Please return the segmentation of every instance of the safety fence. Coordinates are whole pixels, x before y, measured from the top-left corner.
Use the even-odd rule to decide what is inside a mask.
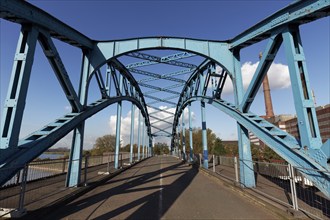
[[[286,163],[272,163],[256,161],[252,161],[256,183],[256,187],[252,189],[252,191],[290,208],[291,211],[297,211],[299,210],[308,216],[314,219],[330,219],[330,199],[317,189],[310,180],[303,176],[302,173],[309,171],[302,167],[295,167]],[[225,179],[240,185],[241,184],[239,176],[239,164],[241,161],[236,157],[229,157],[210,155],[208,157],[208,170],[215,173]],[[198,165],[203,165],[203,159],[201,154],[196,154],[193,159]],[[325,171],[314,170],[321,173]],[[328,172],[324,174],[330,175],[330,173]]]
[[[28,164],[22,169],[12,178],[0,187],[0,218],[21,216],[26,211],[25,207],[29,206],[29,211],[37,209],[43,204],[49,203],[57,200],[77,190],[80,187],[65,187],[66,177],[68,170],[69,159],[50,159],[44,160],[34,161]],[[88,185],[103,178],[104,176],[115,172],[114,163],[116,155],[114,153],[101,156],[91,156],[83,157],[81,168],[81,181],[79,186],[83,186]],[[130,153],[120,153],[118,156],[118,167],[120,168],[130,165]],[[137,154],[132,154],[132,161],[134,162],[138,161]],[[0,174],[9,171],[4,168],[0,168]]]

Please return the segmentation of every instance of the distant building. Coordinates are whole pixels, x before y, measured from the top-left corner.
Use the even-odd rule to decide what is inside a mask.
[[[296,116],[290,115],[279,115],[271,118],[267,118],[262,116],[260,116],[266,119],[266,120],[280,128],[280,129],[289,133],[293,136],[298,139],[300,139],[299,131]],[[323,144],[327,139],[330,139],[330,104],[329,104],[325,106],[320,106],[316,108],[316,113],[321,136]],[[249,133],[251,143],[255,145],[261,145],[262,142],[252,133],[250,131],[250,135]]]

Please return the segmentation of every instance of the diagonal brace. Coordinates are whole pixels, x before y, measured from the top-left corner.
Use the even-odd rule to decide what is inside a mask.
[[[263,80],[267,73],[275,57],[277,52],[283,41],[281,36],[277,35],[270,38],[270,39],[265,50],[264,54],[261,59],[255,73],[247,90],[241,104],[241,108],[243,112],[247,112],[249,109],[261,85]]]

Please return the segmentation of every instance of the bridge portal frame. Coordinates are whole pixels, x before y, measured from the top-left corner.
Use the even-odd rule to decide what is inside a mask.
[[[147,110],[143,95],[134,79],[124,67],[120,67],[120,74],[129,79],[139,96],[128,94],[124,96],[119,92],[117,96],[109,99],[104,93],[106,89],[101,83],[99,71],[100,67],[110,62],[118,68],[121,65],[116,58],[131,52],[152,49],[171,49],[180,50],[197,54],[222,67],[232,80],[235,96],[235,104],[228,103],[221,99],[205,96],[206,87],[198,91],[199,86],[193,87],[198,81],[194,78],[187,82],[179,100],[173,127],[172,138],[177,133],[178,119],[184,107],[194,100],[211,103],[237,120],[239,143],[240,160],[245,162],[241,164],[241,180],[244,186],[253,187],[252,169],[251,152],[248,139],[247,128],[253,131],[261,139],[288,161],[294,165],[306,165],[312,169],[316,168],[322,171],[329,171],[328,161],[330,156],[329,147],[329,139],[323,146],[320,140],[314,105],[310,101],[308,76],[298,29],[299,25],[322,17],[329,16],[330,0],[315,0],[297,1],[269,17],[229,41],[213,41],[166,37],[155,37],[102,42],[92,40],[41,10],[26,2],[15,0],[2,0],[1,5],[0,17],[26,25],[32,26],[32,34],[22,36],[32,42],[23,48],[32,48],[27,52],[22,54],[18,51],[17,60],[27,61],[23,68],[23,76],[29,78],[32,64],[35,43],[37,38],[34,34],[44,34],[48,46],[52,48],[51,38],[55,38],[82,49],[83,54],[88,54],[88,67],[83,69],[79,98],[71,88],[69,79],[65,79],[65,69],[55,71],[60,79],[65,82],[61,84],[65,91],[73,109],[72,113],[65,117],[74,122],[58,127],[53,132],[53,125],[49,125],[18,143],[18,134],[24,107],[15,104],[9,94],[6,101],[4,121],[2,128],[7,134],[2,136],[1,155],[1,167],[13,162],[13,157],[18,154],[22,156],[20,162],[15,164],[23,165],[47,148],[36,149],[35,145],[55,143],[58,139],[53,137],[56,132],[61,138],[69,131],[75,129],[74,142],[71,154],[73,158],[80,158],[84,126],[83,122],[89,117],[110,104],[127,100],[134,102],[140,109],[144,116],[148,134],[151,141],[151,129]],[[289,135],[280,131],[248,111],[250,104],[253,100],[256,89],[260,87],[261,80],[266,73],[270,62],[276,54],[277,45],[280,38],[284,41],[287,57],[289,64],[291,80],[297,85],[293,90],[295,105],[299,120],[303,126],[299,126],[299,130],[302,134],[306,134],[299,143]],[[240,49],[269,38],[273,41],[269,45],[269,50],[262,60],[245,96],[240,71]],[[98,80],[103,99],[84,108],[88,93],[88,85],[94,74]],[[312,171],[306,173],[326,195],[330,197],[329,174],[321,175]],[[23,80],[23,84],[17,88],[22,89],[17,104],[25,102],[26,93],[24,89],[28,86],[28,80]],[[8,173],[0,176],[0,184],[12,174]],[[9,91],[17,87],[16,80],[12,81]],[[18,109],[17,113],[8,113],[8,109],[13,107]],[[13,80],[19,76],[15,66],[13,72]],[[201,75],[203,71],[197,69],[192,77]],[[60,62],[53,65],[57,68],[61,66]],[[219,87],[216,92],[220,96]],[[4,139],[12,139],[10,143]],[[184,90],[189,87],[191,92]],[[12,133],[9,138],[7,131]],[[299,75],[302,69],[304,74]],[[57,57],[52,59],[58,61]],[[299,53],[294,51],[298,49]]]

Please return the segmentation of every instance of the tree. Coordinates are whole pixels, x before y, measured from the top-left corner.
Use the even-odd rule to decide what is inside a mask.
[[[121,147],[120,151],[126,152],[130,152],[130,144],[125,145],[122,149]],[[133,147],[133,153],[137,153],[138,152],[137,148],[137,144],[134,144]]]
[[[158,143],[160,142],[156,143],[154,146],[154,149],[153,150],[154,154],[160,155],[165,154],[169,154],[169,146],[165,143]]]
[[[97,138],[92,150],[91,149],[91,154],[94,155],[101,155],[105,152],[114,152],[115,150],[115,146],[116,136],[114,135],[104,135],[104,136]]]
[[[216,155],[224,155],[226,154],[226,150],[223,144],[222,145],[222,140],[220,138],[216,137],[216,138],[211,151],[210,153]]]

